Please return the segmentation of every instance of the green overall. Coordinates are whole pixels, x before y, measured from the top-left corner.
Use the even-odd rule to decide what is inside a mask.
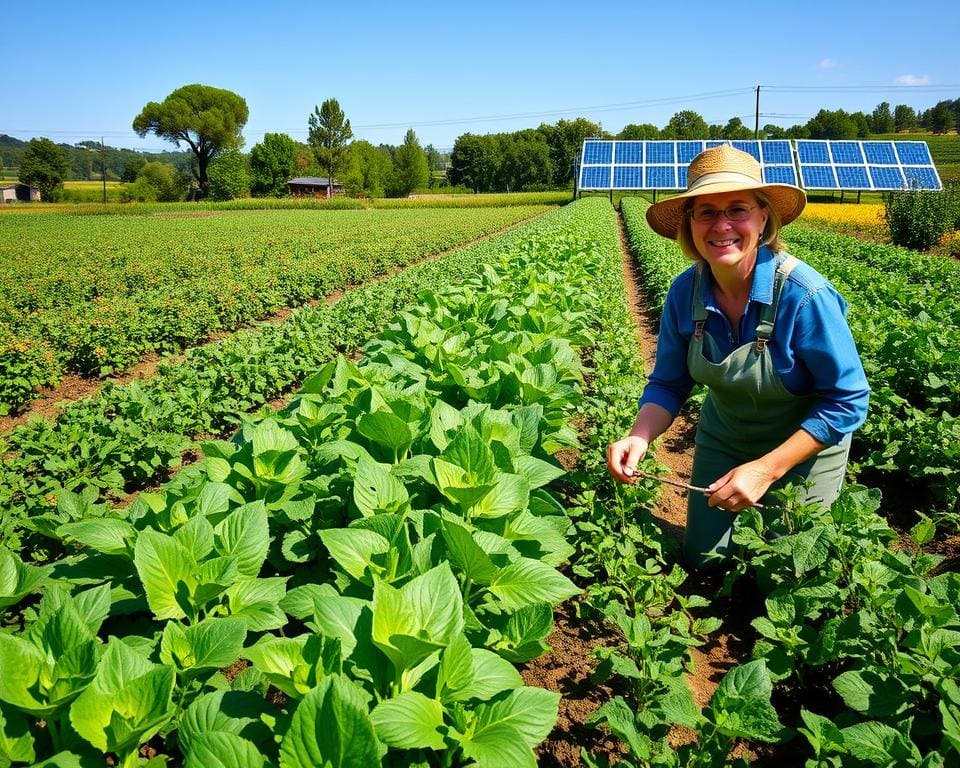
[[[716,341],[703,329],[708,314],[701,294],[701,278],[704,266],[697,270],[693,291],[695,332],[688,349],[687,363],[691,377],[708,388],[697,430],[692,485],[707,486],[738,465],[758,458],[782,443],[797,431],[816,399],[816,395],[798,396],[787,391],[775,368],[767,345],[773,332],[780,296],[788,275],[798,262],[793,256],[779,258],[771,305],[764,307],[754,340],[740,346],[722,360]],[[730,537],[735,514],[708,505],[704,494],[692,493],[688,496],[688,512],[683,544],[684,555],[690,567],[701,568],[717,564],[731,551]],[[805,499],[830,504],[839,494],[849,451],[848,435],[839,445],[828,447],[812,458],[798,465],[770,488],[776,488],[789,483],[812,482]],[[773,505],[775,501],[765,496],[763,502]]]

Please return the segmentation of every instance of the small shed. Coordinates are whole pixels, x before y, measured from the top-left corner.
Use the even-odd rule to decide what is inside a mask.
[[[37,188],[21,183],[5,184],[0,185],[0,203],[40,201],[40,193]]]
[[[319,197],[328,197],[328,187],[330,187],[329,196],[337,196],[345,194],[344,186],[334,178],[331,185],[329,177],[298,177],[288,181],[288,186],[291,196],[300,197],[308,196]]]

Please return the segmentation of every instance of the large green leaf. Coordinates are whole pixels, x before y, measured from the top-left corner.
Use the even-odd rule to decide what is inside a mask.
[[[334,766],[338,768],[369,768],[380,764],[380,746],[362,694],[352,683],[338,675],[326,678],[301,701],[283,738],[280,749],[280,768],[316,768],[320,766]]]
[[[710,710],[719,729],[729,736],[775,742],[781,738],[784,730],[770,701],[772,682],[764,660],[758,659],[732,669],[725,675],[710,701]]]
[[[567,474],[564,469],[553,464],[529,455],[521,455],[514,458],[514,465],[516,473],[522,476],[528,481],[530,488],[539,488]]]
[[[312,615],[314,624],[320,633],[327,637],[336,638],[340,641],[343,659],[349,658],[357,644],[357,625],[364,608],[368,603],[362,600],[338,595],[329,596],[323,595],[314,597]]]
[[[388,552],[390,548],[390,542],[385,538],[376,532],[359,528],[342,528],[319,531],[318,535],[331,556],[344,571],[356,580],[371,584],[371,579],[367,571],[377,576],[382,569],[375,561],[375,556]]]
[[[480,731],[496,724],[506,723],[517,729],[522,735],[527,746],[532,749],[547,737],[556,722],[560,697],[559,693],[535,687],[518,687],[505,696],[490,704],[482,704],[477,707],[476,732]]]
[[[523,734],[515,727],[506,722],[493,724],[458,739],[465,755],[474,760],[477,768],[536,768],[536,759],[532,750],[527,745]]]
[[[448,563],[442,563],[426,573],[413,579],[399,589],[383,582],[375,583],[373,599],[373,641],[390,659],[398,674],[410,669],[435,651],[448,645],[463,629],[463,607],[460,589]]]
[[[357,431],[363,436],[384,449],[388,458],[394,463],[403,457],[413,443],[414,437],[409,425],[392,412],[380,410],[374,413],[366,413],[358,420]]]
[[[362,515],[367,516],[383,513],[397,512],[405,508],[409,501],[409,496],[403,483],[390,473],[389,467],[361,455],[354,476],[353,500]]]
[[[49,702],[47,692],[41,689],[39,682],[40,675],[48,669],[50,665],[45,652],[35,645],[20,637],[0,632],[0,701],[8,702],[23,711],[40,717],[50,716],[61,707],[59,702]]]
[[[149,529],[139,534],[135,548],[134,564],[141,579],[149,606],[158,619],[181,619],[187,617],[180,600],[188,601],[196,586],[197,563],[185,548],[171,537]]]
[[[287,623],[287,619],[279,604],[285,596],[288,577],[275,577],[263,578],[241,577],[228,587],[225,593],[230,615],[243,620],[248,631],[259,632],[278,629]]]
[[[132,553],[134,542],[136,538],[136,530],[129,521],[112,518],[96,518],[63,524],[57,530],[57,535],[67,540],[73,540],[85,546],[108,555],[116,555],[129,557]]]
[[[172,666],[181,671],[191,671],[222,668],[231,665],[239,658],[246,636],[246,624],[241,618],[207,618],[199,623],[185,628],[176,622],[170,621],[165,625],[160,646],[160,659],[162,663]]]
[[[0,765],[8,765],[12,763],[31,763],[36,759],[35,740],[30,731],[30,722],[25,714],[7,705],[0,704]]]
[[[266,558],[270,542],[268,518],[266,510],[262,500],[238,508],[229,513],[214,529],[214,547],[219,554],[225,556],[236,556],[239,574],[257,577]]]
[[[554,606],[579,593],[580,589],[554,568],[539,561],[527,558],[519,558],[500,570],[488,588],[499,600],[504,610],[513,611],[538,602],[546,602]]]
[[[221,690],[201,695],[191,703],[180,719],[177,731],[177,738],[185,753],[189,753],[195,739],[216,732],[225,732],[240,736],[259,744],[272,743],[273,731],[264,723],[264,716],[273,706],[261,695],[254,692]]]
[[[497,572],[496,567],[489,556],[474,540],[469,530],[465,527],[449,520],[445,520],[442,525],[442,533],[447,546],[449,559],[455,567],[474,583],[485,585],[490,584]]]
[[[538,657],[549,650],[546,639],[553,629],[553,613],[551,604],[546,602],[536,602],[512,612],[501,630],[501,637],[494,646],[494,650],[504,658],[515,663],[522,663]]]
[[[383,701],[374,708],[370,715],[378,736],[382,741],[390,746],[401,749],[415,749],[424,748],[438,750],[444,749],[444,739],[439,730],[443,725],[443,709],[440,702],[415,691],[409,691]]]
[[[833,680],[833,687],[849,707],[870,717],[879,718],[886,718],[906,712],[913,704],[909,689],[901,679],[882,667],[869,669],[849,670]],[[915,696],[919,696],[920,691],[916,691]]]
[[[259,748],[249,741],[233,733],[220,731],[197,735],[191,743],[190,748],[186,753],[184,768],[265,768],[269,765]]]
[[[469,507],[469,516],[479,518],[497,518],[525,509],[529,501],[530,485],[526,479],[518,475],[502,473],[496,477],[492,488],[473,504]]]
[[[465,425],[457,433],[441,454],[443,461],[459,467],[465,472],[463,486],[488,484],[495,479],[498,473],[494,463],[492,452],[476,429],[469,425]]]
[[[327,676],[340,670],[340,657],[339,642],[316,635],[303,635],[289,638],[266,635],[242,653],[274,686],[293,698],[302,698]]]
[[[850,726],[842,729],[843,743],[852,755],[873,765],[894,766],[919,764],[920,756],[915,747],[906,735],[886,724],[874,721],[870,721]]]
[[[95,679],[71,705],[70,720],[77,733],[101,751],[123,753],[136,749],[139,744],[147,740],[172,718],[176,710],[171,699],[176,676],[172,667],[155,665],[115,638],[108,644]]]
[[[19,556],[0,545],[0,609],[14,605],[40,585],[41,582],[50,570],[50,566],[38,567],[23,563]]]

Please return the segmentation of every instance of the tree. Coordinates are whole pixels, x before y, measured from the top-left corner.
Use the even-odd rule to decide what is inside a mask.
[[[247,159],[236,147],[220,153],[209,169],[209,194],[215,200],[223,201],[248,196],[250,192],[250,180]]]
[[[20,159],[19,178],[22,183],[35,187],[39,190],[42,200],[54,201],[63,186],[63,182],[68,170],[68,165],[63,152],[54,142],[46,138],[30,139]]]
[[[350,146],[350,157],[349,168],[343,180],[346,191],[350,196],[371,198],[384,196],[386,187],[392,173],[393,165],[389,152],[384,149],[376,147],[369,142],[361,140],[353,142]]]
[[[450,185],[463,185],[471,188],[476,192],[485,192],[493,190],[499,169],[500,155],[498,143],[491,136],[479,136],[468,133],[460,136],[456,139],[451,155],[447,176]]]
[[[161,103],[149,102],[133,122],[133,129],[143,138],[150,131],[162,138],[172,141],[179,147],[181,141],[186,142],[194,153],[197,166],[195,176],[202,196],[208,192],[208,168],[213,159],[225,150],[242,146],[241,130],[246,124],[249,114],[245,99],[230,91],[193,83],[175,90]]]
[[[308,141],[320,166],[328,174],[328,197],[332,196],[332,186],[335,175],[345,168],[348,160],[348,142],[354,136],[349,122],[335,97],[324,101],[319,108],[315,107],[314,112],[309,116],[308,123],[309,128]]]
[[[744,125],[740,117],[732,117],[724,128],[722,137],[727,140],[745,140],[753,138],[753,132]]]
[[[409,129],[405,135],[403,144],[397,149],[393,162],[393,171],[388,191],[389,195],[395,197],[405,197],[415,190],[426,186],[429,176],[426,156],[413,130]]]
[[[894,112],[894,128],[897,132],[913,130],[917,127],[917,115],[914,109],[907,105],[900,104],[895,107]]]
[[[655,140],[660,138],[660,130],[654,125],[647,123],[642,124],[626,124],[617,138],[625,140]]]
[[[161,202],[169,202],[179,200],[184,191],[183,185],[174,167],[166,163],[153,161],[144,163],[137,176],[137,181],[142,181],[152,187],[156,193],[154,199]]]
[[[761,131],[762,137],[768,140],[786,139],[787,134],[786,130],[783,128],[774,124],[767,124],[762,127]]]
[[[895,121],[888,102],[884,101],[877,105],[871,114],[870,121],[870,126],[873,133],[878,134],[885,134],[894,132],[895,128]]]
[[[940,101],[929,110],[927,116],[927,123],[930,130],[934,133],[946,133],[954,128],[954,117],[951,101],[947,100],[945,101]]]
[[[503,162],[501,169],[502,182],[507,191],[541,190],[549,186],[553,173],[550,156],[550,148],[540,134],[531,131],[514,133],[502,145]]]
[[[703,139],[708,137],[709,130],[707,124],[702,116],[692,110],[683,110],[673,115],[662,133],[664,138],[685,139]]]
[[[574,158],[583,145],[584,138],[599,137],[601,133],[600,125],[581,117],[571,120],[559,119],[555,125],[542,124],[537,130],[548,145],[550,162],[552,169],[552,181],[554,185],[561,187],[572,184]]]
[[[295,176],[297,169],[297,144],[288,134],[266,133],[262,142],[253,147],[250,154],[251,184],[251,191],[254,196],[271,196],[280,197],[288,191],[287,183]]]
[[[858,138],[858,123],[847,113],[843,110],[830,111],[822,108],[806,125],[810,138],[817,139],[837,140]]]

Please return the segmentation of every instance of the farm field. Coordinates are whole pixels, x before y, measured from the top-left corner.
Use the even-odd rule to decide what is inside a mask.
[[[956,358],[929,352],[949,343],[957,314],[933,287],[953,289],[956,264],[919,262],[919,255],[796,225],[786,232],[791,248],[829,275],[851,302],[851,318],[881,410],[865,431],[856,469],[865,481],[937,503],[899,533],[883,518],[879,491],[853,484],[830,511],[800,507],[786,498],[782,511],[741,514],[737,537],[744,551],[726,582],[682,571],[655,480],[617,487],[604,472],[602,451],[630,424],[644,378],[615,213],[605,198],[591,198],[539,216],[505,233],[348,292],[335,304],[301,309],[276,328],[250,329],[197,351],[144,384],[113,388],[66,410],[54,425],[32,424],[1,440],[0,602],[9,632],[0,633],[0,757],[15,765],[122,765],[304,767],[309,765],[504,766],[723,766],[734,753],[763,765],[952,765],[960,756],[959,575],[930,552],[948,527],[959,475],[945,409],[955,399]],[[649,233],[638,198],[622,209],[645,303],[654,313],[672,276],[687,266],[675,246]],[[558,675],[556,615],[577,638],[589,679]],[[704,677],[703,650],[740,638],[713,681]],[[199,461],[158,486],[193,438]],[[263,404],[306,377],[292,402]],[[903,440],[904,423],[921,439]],[[664,471],[651,457],[643,469]]]
[[[192,346],[215,333],[234,330],[286,307],[298,306],[427,256],[489,234],[545,211],[544,206],[480,208],[341,211],[231,211],[191,213],[141,216],[80,216],[61,214],[4,214],[0,247],[0,414],[25,406],[37,385],[54,384],[66,371],[96,378],[124,371],[147,353],[166,354]]]

